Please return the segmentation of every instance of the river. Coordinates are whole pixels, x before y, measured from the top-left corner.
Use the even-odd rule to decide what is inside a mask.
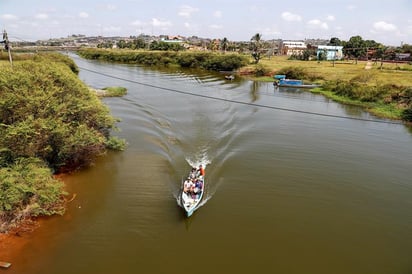
[[[110,152],[97,160],[93,166],[65,178],[69,194],[76,194],[64,216],[50,218],[37,229],[19,257],[5,273],[65,274],[118,273],[202,273],[375,274],[412,273],[412,131],[403,125],[381,120],[354,107],[345,106],[306,91],[289,89],[277,89],[270,83],[259,83],[238,78],[232,81],[225,80],[222,74],[174,70],[151,70],[132,65],[111,64],[86,60],[72,56],[80,68],[79,77],[89,85],[99,89],[108,86],[124,86],[129,90],[125,97],[103,99],[115,117],[121,118],[115,135],[128,140],[125,152]],[[187,174],[191,164],[206,164],[206,193],[202,206],[188,220],[177,201],[181,178]]]

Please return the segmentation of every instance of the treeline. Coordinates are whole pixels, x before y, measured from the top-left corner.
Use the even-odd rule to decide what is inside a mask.
[[[144,51],[122,50],[94,49],[82,49],[78,51],[79,55],[87,59],[93,59],[117,62],[138,64],[148,66],[178,66],[186,68],[198,68],[216,71],[230,71],[235,70],[249,63],[249,58],[246,56],[238,54],[224,54],[209,52],[186,52],[164,51]]]
[[[382,60],[395,61],[404,60],[412,62],[412,45],[404,44],[399,47],[387,46],[373,40],[364,40],[361,36],[357,35],[358,36],[352,36],[347,42],[336,37],[331,38],[329,42],[325,45],[332,46],[343,46],[343,58],[358,60],[361,59],[367,59]],[[317,47],[310,44],[308,44],[307,49],[300,53],[294,54],[289,59],[304,60],[311,60],[315,59],[320,60],[326,60],[327,54],[324,52],[318,52]]]
[[[150,43],[146,43],[144,39],[140,38],[136,38],[131,41],[120,40],[115,44],[111,41],[103,43],[98,44],[96,48],[106,48],[110,49],[114,47],[115,46],[120,49],[130,49],[134,50],[139,49],[159,50],[168,51],[168,50],[175,51],[180,51],[185,50],[185,48],[182,44],[178,43],[173,43],[161,41],[153,41]]]
[[[112,148],[123,149],[125,142],[109,135],[117,120],[110,115],[109,110],[88,88],[77,76],[78,68],[72,60],[60,54],[43,54],[41,55],[27,55],[25,61],[15,61],[12,68],[8,62],[0,62],[0,232],[4,232],[12,225],[22,220],[41,215],[61,214],[64,210],[64,191],[62,183],[51,176],[55,173],[70,171],[89,164],[99,155]]]

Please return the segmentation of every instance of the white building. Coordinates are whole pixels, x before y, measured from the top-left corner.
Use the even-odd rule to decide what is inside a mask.
[[[280,49],[280,53],[283,55],[289,55],[287,56],[296,55],[301,55],[307,49],[307,45],[302,41],[282,41]]]

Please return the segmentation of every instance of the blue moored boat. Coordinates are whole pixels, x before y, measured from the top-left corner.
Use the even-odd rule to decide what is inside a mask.
[[[303,80],[292,79],[288,79],[287,80],[286,75],[276,75],[274,76],[275,82],[274,80],[274,85],[278,87],[286,87],[305,88],[312,88],[319,87],[319,85],[313,84],[305,84],[304,85]]]

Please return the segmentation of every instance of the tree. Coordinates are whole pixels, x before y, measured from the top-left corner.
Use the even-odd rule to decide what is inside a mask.
[[[261,51],[260,53],[262,45],[261,44],[261,39],[262,35],[258,33],[256,33],[251,39],[251,41],[250,48],[252,52],[252,56],[255,60],[255,62],[257,65],[261,57],[260,58]]]
[[[225,37],[224,37],[221,42],[221,49],[225,52],[226,52],[229,45],[229,42],[227,38]]]
[[[366,46],[364,41],[361,36],[352,36],[349,40],[345,45],[344,48],[345,54],[349,55],[350,57],[354,57],[357,64],[358,59],[363,55],[366,53]]]
[[[133,40],[133,44],[135,49],[142,49],[146,48],[146,43],[144,39],[142,38],[137,38]]]
[[[339,38],[335,37],[331,38],[329,43],[328,44],[328,45],[333,46],[341,46],[342,43]]]

